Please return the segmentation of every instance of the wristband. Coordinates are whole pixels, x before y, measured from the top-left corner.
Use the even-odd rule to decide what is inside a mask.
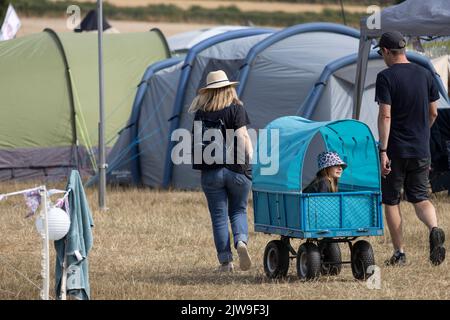
[[[379,149],[379,153],[386,153],[387,151],[387,149]]]

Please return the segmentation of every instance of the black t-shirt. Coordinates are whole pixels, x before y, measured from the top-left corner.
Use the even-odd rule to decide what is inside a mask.
[[[321,177],[319,178],[315,178],[303,191],[303,193],[330,193],[332,192],[331,185],[330,181],[326,178],[325,177]]]
[[[375,102],[391,105],[391,124],[388,142],[388,156],[392,158],[430,158],[429,142],[430,138],[429,117],[429,103],[439,99],[439,94],[436,82],[430,71],[418,65],[411,63],[406,63],[402,64],[395,64],[379,73],[376,82]]]
[[[215,121],[222,120],[225,126],[225,129],[231,129],[236,130],[251,123],[247,113],[243,106],[233,104],[220,110],[211,112],[207,112],[200,110],[196,112],[194,117],[194,121],[204,120]],[[244,174],[251,179],[251,166],[249,163],[241,164],[237,163],[237,142],[235,138],[234,145],[234,164],[227,164],[221,165],[231,170],[238,173]],[[224,138],[226,139],[226,132],[222,132]]]

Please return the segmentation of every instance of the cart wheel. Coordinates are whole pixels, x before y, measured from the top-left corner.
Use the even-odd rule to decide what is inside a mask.
[[[289,268],[289,250],[287,246],[283,242],[279,240],[273,240],[268,243],[265,249],[264,256],[264,270],[267,276],[272,279],[277,278],[281,278],[286,276]]]
[[[338,275],[341,271],[342,263],[340,247],[339,247],[338,243],[322,241],[319,244],[319,250],[322,259],[321,270],[322,275]]]
[[[372,247],[370,243],[364,240],[360,240],[353,245],[351,252],[351,262],[352,272],[354,277],[359,280],[364,280],[370,277],[373,274],[367,272],[369,266],[375,265],[374,253]]]
[[[307,242],[301,245],[298,250],[297,257],[297,271],[298,277],[302,280],[311,280],[319,277],[321,268],[321,258],[320,253],[318,248],[315,244]]]

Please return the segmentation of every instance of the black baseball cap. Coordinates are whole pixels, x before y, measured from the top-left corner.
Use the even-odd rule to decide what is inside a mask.
[[[406,42],[403,36],[400,32],[396,31],[390,31],[392,32],[387,32],[383,33],[379,42],[374,48],[382,47],[388,49],[402,49],[406,47]]]

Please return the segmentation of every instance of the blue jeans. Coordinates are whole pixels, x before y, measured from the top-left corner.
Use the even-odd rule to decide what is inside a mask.
[[[233,260],[230,244],[230,236],[228,226],[228,218],[231,223],[231,227],[233,234],[234,244],[235,248],[239,240],[248,243],[247,203],[249,192],[251,188],[251,181],[243,174],[236,173],[226,168],[209,170],[202,170],[201,175],[201,184],[207,200],[212,222],[214,240],[217,252],[219,263],[225,263]]]

